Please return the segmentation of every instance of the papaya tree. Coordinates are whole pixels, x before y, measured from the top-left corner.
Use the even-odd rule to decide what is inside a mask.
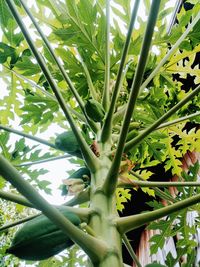
[[[16,266],[20,266],[18,259],[36,261],[47,260],[51,266],[75,266],[77,254],[82,250],[88,257],[86,263],[80,255],[79,265],[84,266],[127,266],[123,257],[122,246],[124,243],[134,262],[139,267],[144,266],[137,257],[126,233],[145,225],[161,231],[162,237],[155,246],[156,238],[152,239],[151,254],[162,248],[166,238],[179,235],[175,257],[169,252],[164,263],[157,259],[151,266],[174,266],[185,257],[186,266],[194,266],[197,257],[195,251],[198,245],[191,237],[198,228],[198,215],[191,227],[186,222],[187,214],[193,211],[198,212],[200,196],[198,176],[199,166],[198,161],[186,170],[183,166],[183,159],[188,151],[196,153],[200,153],[199,111],[200,107],[199,62],[197,56],[200,49],[200,3],[196,1],[184,2],[193,6],[186,10],[179,0],[174,7],[168,7],[168,1],[111,0],[61,0],[57,1],[47,0],[28,1],[20,0],[0,0],[0,18],[2,35],[0,46],[1,79],[8,87],[2,93],[0,115],[0,144],[1,148],[0,163],[1,186],[0,197],[15,204],[2,203],[1,239],[6,242],[0,254],[5,257],[4,266],[12,266],[5,254],[15,254]],[[55,161],[63,158],[68,162],[80,167],[74,172],[70,172],[61,186],[63,195],[74,195],[71,199],[61,206],[49,204],[40,194],[41,190],[50,193],[49,182],[41,178],[46,173],[45,169],[33,168],[34,164],[43,164],[49,160],[56,166]],[[131,208],[133,212],[129,215],[123,216],[124,207],[135,192],[140,191],[147,196],[149,207],[136,214],[137,207],[133,204]],[[194,86],[183,90],[180,80],[188,76],[193,77]],[[150,181],[154,174],[150,169],[161,164],[165,167],[156,181]],[[55,126],[62,130],[62,134],[53,134],[46,141],[45,132],[52,132]],[[48,259],[62,251],[69,254],[63,254],[63,261]],[[10,208],[13,214],[10,218],[15,222],[5,225]],[[165,179],[168,170],[177,180],[172,181]],[[21,136],[15,143],[11,143],[13,134]],[[170,194],[171,187],[176,188],[176,194]],[[172,16],[170,27],[167,19]],[[75,243],[79,249],[73,249]],[[6,232],[9,240],[5,241]],[[36,142],[30,144],[28,140]]]

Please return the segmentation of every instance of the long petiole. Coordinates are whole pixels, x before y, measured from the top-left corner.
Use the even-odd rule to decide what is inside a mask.
[[[110,61],[110,0],[106,0],[106,35],[105,54],[105,73],[104,84],[104,88],[102,102],[104,108],[106,112],[108,111],[110,99]]]
[[[124,243],[129,253],[133,260],[136,264],[138,267],[142,267],[142,266],[139,261],[129,241],[126,235],[124,234],[123,233],[122,238]]]
[[[50,143],[47,141],[38,137],[30,135],[31,134],[24,133],[20,131],[14,129],[6,126],[0,125],[0,129],[4,130],[8,132],[16,134],[20,136],[22,136],[29,139],[40,143],[41,144],[48,146],[52,148],[56,149],[55,145],[52,143]]]
[[[5,200],[11,201],[12,202],[17,203],[24,206],[28,207],[35,208],[31,202],[30,202],[25,198],[24,197],[17,194],[12,193],[8,192],[7,192],[0,190],[0,198],[1,198]]]
[[[70,157],[71,159],[71,156],[67,155],[61,155],[63,156],[51,157],[46,159],[30,162],[26,162],[19,164],[13,166],[18,167],[31,166],[33,165],[40,164],[48,162],[62,159]]]
[[[123,48],[122,55],[118,72],[117,74],[115,86],[113,92],[109,109],[104,123],[102,132],[101,139],[103,143],[105,142],[111,137],[112,125],[113,116],[115,108],[118,95],[121,88],[123,75],[124,68],[128,52],[134,25],[140,0],[136,0],[133,9],[130,23],[125,43]]]
[[[137,67],[130,94],[129,98],[128,105],[121,130],[119,140],[117,146],[116,152],[110,169],[107,177],[104,184],[104,190],[107,195],[110,195],[114,193],[117,183],[117,179],[119,171],[121,160],[122,155],[124,150],[124,146],[126,139],[132,114],[136,103],[137,96],[139,92],[140,85],[142,81],[143,75],[148,57],[150,47],[152,39],[154,28],[156,21],[159,9],[160,4],[160,0],[154,0],[152,3],[150,12],[145,33],[141,50],[140,57]]]
[[[169,215],[175,212],[178,212],[186,208],[188,208],[196,204],[200,201],[200,193],[196,195],[188,198],[175,203],[165,207],[155,210],[148,212],[147,212],[140,214],[123,217],[117,219],[116,222],[118,226],[118,228],[121,234],[125,233],[142,226],[153,221]]]

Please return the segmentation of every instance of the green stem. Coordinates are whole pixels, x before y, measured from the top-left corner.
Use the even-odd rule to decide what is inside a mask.
[[[114,128],[118,126],[116,124],[123,119],[123,117],[127,107],[127,103],[125,104],[118,109],[118,111],[113,114],[112,124],[114,125]],[[124,70],[122,78],[122,83],[124,79],[125,78],[130,65],[132,61],[131,59],[127,64]],[[120,87],[121,89],[121,84]]]
[[[177,0],[179,1],[176,1],[174,8],[174,10],[170,19],[170,21],[167,31],[168,36],[171,32],[173,25],[174,25],[177,14],[179,12],[180,6],[181,6],[183,2],[182,0]]]
[[[82,66],[85,73],[85,74],[87,81],[90,92],[91,95],[93,99],[98,100],[98,98],[97,93],[95,89],[92,81],[91,76],[87,67],[87,66],[84,61],[78,50],[79,49],[75,49],[78,56],[79,61],[80,61]]]
[[[0,198],[16,203],[17,203],[21,205],[29,207],[34,208],[33,204],[31,203],[25,198],[19,195],[12,193],[7,192],[0,190]]]
[[[170,121],[167,122],[162,124],[156,128],[156,130],[165,128],[175,124],[177,124],[183,121],[188,120],[195,117],[200,115],[200,112],[196,112],[196,113],[191,114],[177,119]]]
[[[159,9],[160,4],[160,0],[153,0],[151,7],[150,14],[148,20],[145,34],[141,50],[140,57],[134,78],[133,84],[132,84],[129,98],[128,105],[124,119],[116,151],[112,164],[107,177],[105,181],[104,188],[106,194],[109,195],[114,193],[117,183],[117,179],[119,171],[121,160],[122,155],[124,150],[124,146],[126,139],[129,127],[129,125],[136,102],[137,96],[139,92],[140,85],[142,81],[143,75],[148,57],[150,47],[152,39],[154,28],[156,21]]]
[[[30,35],[21,18],[19,13],[16,8],[14,2],[10,0],[7,0],[7,3],[12,13],[29,45],[29,46],[33,53],[39,65],[43,72],[43,73],[52,89],[70,125],[72,130],[74,133],[80,146],[81,150],[89,168],[93,171],[95,171],[98,167],[98,161],[94,154],[89,147],[87,143],[79,131],[72,116],[71,115],[60,92],[58,87],[53,79],[51,74],[42,56],[35,45]]]
[[[169,194],[168,194],[165,192],[156,187],[154,190],[156,195],[162,199],[162,200],[166,200],[171,202],[174,203],[178,202],[178,200],[173,197]]]
[[[31,166],[36,164],[40,164],[48,162],[62,159],[72,157],[69,155],[61,155],[63,156],[52,157],[45,159],[32,162],[27,162],[15,165],[13,166],[18,167]]]
[[[131,183],[122,182],[118,183],[118,187],[132,188],[133,187],[147,187],[151,188],[158,187],[198,187],[200,186],[200,182],[163,182],[157,181],[159,182],[145,181],[139,181],[133,180],[129,182]]]
[[[6,126],[0,125],[0,129],[4,130],[8,132],[14,133],[16,134],[32,140],[48,146],[52,148],[56,149],[55,145],[51,143],[50,143],[47,141],[38,137],[30,135],[26,133],[24,133],[20,131],[14,129]]]
[[[112,121],[116,103],[119,92],[121,88],[122,83],[123,71],[127,56],[130,44],[131,38],[136,17],[139,4],[140,0],[136,0],[133,9],[131,19],[127,35],[125,43],[123,48],[122,55],[119,68],[117,75],[115,86],[112,97],[111,102],[103,127],[102,134],[101,138],[103,143],[107,141],[111,137],[112,125]]]
[[[117,112],[113,115],[113,122],[112,122],[115,127],[117,126],[116,124],[123,119],[123,117],[127,107],[127,104],[125,104],[119,108]],[[120,126],[119,128],[121,129]]]
[[[196,24],[199,21],[200,17],[200,11],[188,27],[185,29],[183,34],[182,35],[173,46],[169,51],[167,54],[160,62],[154,70],[148,77],[145,81],[141,86],[140,89],[140,93],[144,90],[149,83],[158,73],[158,72],[160,69],[168,60],[174,53],[178,48],[179,46],[186,37]]]
[[[74,225],[66,218],[53,206],[48,203],[35,189],[34,187],[30,185],[27,181],[23,179],[18,171],[4,158],[0,154],[0,174],[8,181],[23,195],[38,209],[40,210],[65,233],[85,251],[88,255],[94,262],[98,262],[102,256],[106,255],[106,248],[105,244],[101,241],[97,240],[97,239],[86,234]],[[102,253],[102,255],[99,254]]]
[[[102,102],[104,109],[107,113],[109,107],[110,97],[109,99],[110,85],[110,0],[107,0],[106,3],[106,27],[105,50],[105,71],[104,88]]]
[[[27,217],[17,221],[13,222],[9,224],[3,225],[5,226],[0,227],[0,234],[3,232],[7,231],[8,229],[23,223],[33,219],[39,216],[41,213],[38,213],[38,214],[30,216]]]
[[[123,233],[122,238],[127,249],[134,262],[135,262],[138,267],[142,267],[142,266],[139,261],[129,241],[126,235],[124,234]]]
[[[182,200],[169,206],[152,211],[140,214],[129,216],[124,217],[122,218],[118,218],[116,222],[119,230],[122,234],[142,226],[155,220],[159,219],[163,217],[171,214],[175,212],[179,212],[181,210],[189,207],[193,205],[198,203],[200,200],[200,193],[196,195],[184,200]]]
[[[126,152],[133,148],[134,146],[138,144],[147,136],[152,132],[158,128],[156,127],[158,127],[171,116],[178,110],[194,97],[196,95],[200,92],[200,85],[195,89],[183,99],[178,103],[162,116],[155,122],[149,127],[146,129],[140,134],[132,140],[126,143],[124,151]]]
[[[161,190],[157,187],[155,187],[154,190],[157,195],[163,199],[173,202],[173,203],[177,201],[171,196],[167,194]],[[139,180],[143,182],[148,182],[143,180],[145,180],[143,177],[136,173],[132,171],[130,173],[132,174],[139,179]]]

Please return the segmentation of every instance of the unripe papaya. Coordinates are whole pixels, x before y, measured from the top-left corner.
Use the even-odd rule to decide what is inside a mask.
[[[56,137],[55,142],[55,144],[56,148],[57,148],[70,154],[77,157],[82,158],[82,154],[80,148],[80,147],[74,134],[73,131],[66,131],[68,132],[64,132]]]
[[[66,248],[68,248],[74,244],[72,240],[68,236],[68,235],[58,228],[52,221],[48,219],[45,215],[42,214],[37,217],[25,223],[16,233],[13,240],[10,248],[6,252],[13,254],[19,258],[26,260],[32,260],[34,261],[46,259],[52,256],[57,254]],[[73,213],[68,211],[67,207],[63,206],[58,207],[58,209],[66,218],[70,220],[73,224],[78,226],[80,224],[80,220],[78,216]]]
[[[85,111],[88,117],[94,121],[97,122],[101,122],[103,119],[105,115],[105,112],[101,104],[95,100],[91,99],[88,99],[85,105]]]
[[[83,167],[81,168],[70,175],[67,179],[63,180],[64,184],[61,188],[62,192],[62,195],[66,195],[68,194],[70,195],[79,193],[81,191],[88,186],[89,186],[90,182],[90,179],[91,175],[89,169],[85,167]]]

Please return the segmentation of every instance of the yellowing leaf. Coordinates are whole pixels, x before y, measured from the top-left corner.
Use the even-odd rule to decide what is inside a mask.
[[[122,211],[124,209],[124,205],[122,203],[126,202],[131,199],[130,189],[117,188],[116,193],[116,202],[117,210]]]

